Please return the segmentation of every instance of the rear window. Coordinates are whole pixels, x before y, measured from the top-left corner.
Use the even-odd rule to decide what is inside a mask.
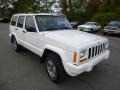
[[[13,16],[11,21],[11,25],[15,26],[16,25],[17,17],[18,16]]]
[[[17,24],[17,27],[23,28],[23,25],[25,16],[19,16]]]

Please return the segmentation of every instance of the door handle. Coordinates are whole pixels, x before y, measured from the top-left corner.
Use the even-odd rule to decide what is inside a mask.
[[[21,31],[24,33],[26,33],[26,31]]]

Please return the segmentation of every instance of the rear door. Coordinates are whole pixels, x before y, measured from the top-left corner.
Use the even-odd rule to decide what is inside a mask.
[[[16,34],[16,24],[18,16],[17,18],[17,16],[13,16],[11,20],[10,27],[10,33],[15,32]]]
[[[24,24],[25,16],[19,16],[17,21],[17,25],[15,29],[16,29],[17,38],[22,45],[24,43],[23,30]]]

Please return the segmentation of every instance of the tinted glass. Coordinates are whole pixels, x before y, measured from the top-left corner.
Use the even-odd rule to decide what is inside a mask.
[[[28,32],[29,31],[28,28],[31,29],[33,29],[32,32],[36,32],[36,29],[34,21],[33,16],[27,16],[26,19],[25,28]]]
[[[61,16],[51,16],[53,15],[49,16],[51,15],[46,16],[48,15],[41,16],[43,15],[38,15],[34,18],[36,18],[36,20],[38,27],[40,31],[45,31],[58,30],[68,30],[72,29],[72,26],[71,25],[65,17]]]
[[[17,17],[18,16],[13,16],[11,21],[11,25],[15,26],[16,25]]]
[[[17,24],[17,27],[23,28],[23,25],[25,16],[19,16]]]

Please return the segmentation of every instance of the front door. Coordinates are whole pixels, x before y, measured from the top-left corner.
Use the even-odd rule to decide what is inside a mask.
[[[39,44],[39,34],[36,29],[35,22],[33,16],[26,16],[25,24],[25,28],[23,32],[24,34],[24,40],[26,45],[26,49],[27,48],[33,51],[34,52],[38,52]]]

